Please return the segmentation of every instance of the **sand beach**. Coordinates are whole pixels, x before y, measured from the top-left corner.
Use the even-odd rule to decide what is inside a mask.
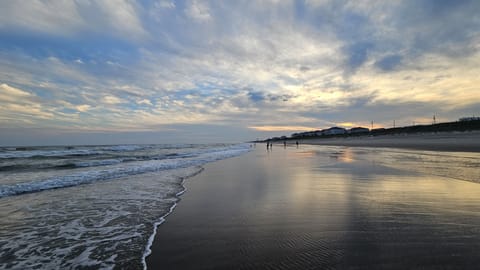
[[[406,134],[387,135],[377,136],[368,136],[329,138],[328,139],[320,138],[316,138],[300,140],[300,143],[308,144],[323,145],[351,146],[374,147],[380,147],[399,148],[423,150],[440,151],[478,152],[480,152],[480,131],[469,131],[465,132],[448,132],[428,133]]]
[[[471,152],[452,152],[426,151],[390,148],[332,146],[316,145],[275,145],[268,152],[265,145],[257,144],[254,150],[244,155],[205,165],[204,172],[185,181],[186,191],[174,210],[158,228],[152,248],[152,253],[147,259],[148,269],[478,269],[480,241],[480,186],[479,182],[480,154]]]

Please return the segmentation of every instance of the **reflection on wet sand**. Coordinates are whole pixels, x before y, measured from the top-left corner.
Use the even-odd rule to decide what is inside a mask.
[[[154,251],[162,255],[161,265],[195,269],[219,268],[254,269],[262,268],[283,269],[474,269],[480,265],[478,253],[480,246],[480,185],[475,183],[480,167],[480,155],[473,153],[450,153],[341,147],[302,146],[282,148],[272,152],[256,151],[241,157],[212,164],[197,178],[187,183],[188,192],[173,214],[160,229]],[[457,170],[462,170],[461,177],[453,177]]]

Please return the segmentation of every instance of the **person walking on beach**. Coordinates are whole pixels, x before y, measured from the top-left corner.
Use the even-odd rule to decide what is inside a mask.
[[[297,140],[296,142],[296,146],[298,149],[299,144]]]
[[[286,141],[284,141],[284,148],[286,148]]]

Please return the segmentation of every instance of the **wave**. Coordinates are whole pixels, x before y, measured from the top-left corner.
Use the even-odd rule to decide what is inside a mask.
[[[113,165],[118,164],[124,162],[124,160],[120,159],[107,159],[105,160],[96,160],[80,162],[77,162],[73,164],[76,167],[91,167],[100,166]]]
[[[191,151],[198,151],[206,146],[198,145],[194,145],[190,144],[186,145],[177,144],[175,145],[123,145],[101,146],[82,146],[42,147],[21,147],[17,148],[7,147],[0,148],[0,160],[17,159],[35,159],[54,158],[52,159],[78,158],[92,156],[103,156],[107,155],[117,156],[122,154],[127,155],[142,153],[150,154],[156,151],[170,151],[174,150]],[[221,145],[217,145],[218,148]]]
[[[187,154],[173,153],[171,154],[148,156],[118,156],[117,158],[103,159],[93,159],[80,161],[76,161],[66,157],[59,160],[49,160],[49,162],[41,161],[43,162],[6,162],[0,163],[0,172],[16,172],[27,171],[50,170],[60,170],[82,168],[104,166],[114,165],[122,163],[139,161],[156,160],[191,157],[196,156],[193,154]]]
[[[127,176],[178,168],[183,168],[202,165],[206,163],[215,161],[239,155],[249,151],[249,145],[240,145],[204,150],[191,154],[186,157],[155,160],[140,161],[127,163],[120,166],[99,170],[92,170],[79,172],[67,175],[54,177],[37,181],[6,185],[0,185],[0,198],[10,196],[36,192],[47,190],[74,186],[92,183],[98,181],[114,179]],[[121,161],[113,160],[101,160],[98,165],[106,165],[101,162],[111,162],[112,164],[121,163]],[[92,162],[84,166],[93,166]]]
[[[8,159],[31,158],[36,158],[69,157],[79,157],[122,152],[129,152],[147,150],[158,147],[158,145],[113,145],[109,146],[77,146],[41,147],[8,147],[0,148],[0,159]]]
[[[93,149],[67,149],[65,150],[38,150],[16,151],[6,151],[0,152],[0,159],[9,159],[32,158],[41,158],[48,157],[46,158],[59,157],[74,157],[89,156],[103,154],[105,151]]]
[[[113,146],[106,146],[99,148],[102,150],[106,151],[110,151],[125,152],[142,150],[154,148],[156,146],[154,145],[115,145]]]

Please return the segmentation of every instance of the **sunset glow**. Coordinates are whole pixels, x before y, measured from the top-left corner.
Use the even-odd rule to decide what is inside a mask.
[[[119,143],[136,138],[146,142],[189,140],[196,134],[199,141],[242,141],[264,136],[288,135],[294,132],[326,128],[337,124],[346,127],[362,126],[391,127],[394,120],[397,126],[431,122],[433,114],[440,121],[454,121],[462,116],[480,115],[480,1],[304,1],[153,1],[5,1],[0,6],[0,140],[1,144],[55,143],[41,134],[57,131],[59,141],[69,142],[65,130],[77,132],[84,142],[98,139],[96,130],[107,130]]]

